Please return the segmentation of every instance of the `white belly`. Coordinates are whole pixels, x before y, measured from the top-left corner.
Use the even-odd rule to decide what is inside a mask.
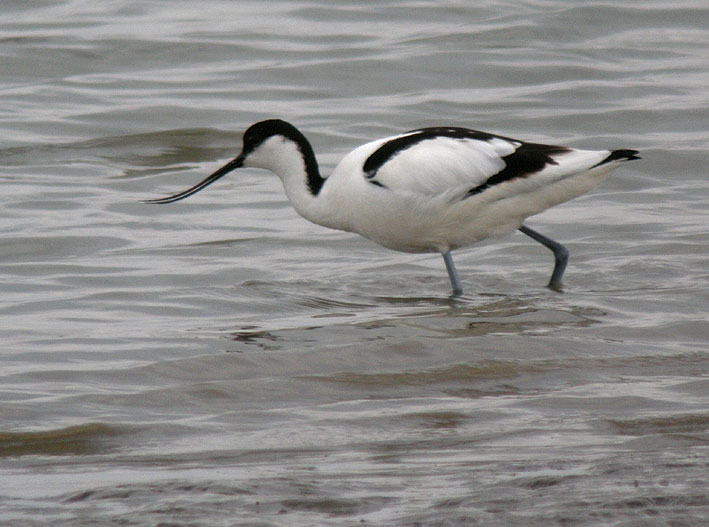
[[[474,244],[486,238],[506,235],[516,230],[526,218],[583,194],[601,182],[615,167],[608,164],[540,187],[532,178],[516,180],[492,187],[485,192],[462,199],[459,191],[437,196],[427,196],[411,192],[397,192],[371,184],[362,177],[340,179],[340,185],[333,185],[323,196],[332,208],[334,221],[325,226],[357,233],[387,248],[404,252],[444,252]]]

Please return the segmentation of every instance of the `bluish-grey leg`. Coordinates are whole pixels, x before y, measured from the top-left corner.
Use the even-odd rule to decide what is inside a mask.
[[[566,268],[569,255],[568,249],[563,245],[523,225],[518,230],[553,251],[555,259],[555,263],[552,275],[549,283],[547,287],[557,291],[561,291],[561,279]]]
[[[455,267],[450,251],[442,254],[446,267],[451,283],[453,290],[453,294],[457,296],[463,294],[462,286]]]

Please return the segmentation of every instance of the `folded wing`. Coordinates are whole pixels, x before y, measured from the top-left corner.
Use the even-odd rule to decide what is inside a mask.
[[[390,139],[383,143],[368,157],[363,166],[364,175],[370,182],[397,192],[411,192],[432,197],[444,196],[450,199],[463,199],[481,193],[494,186],[521,178],[527,178],[530,184],[537,182],[542,186],[585,171],[611,160],[616,160],[610,151],[588,151],[556,146],[525,142],[464,128],[427,128],[412,131]]]

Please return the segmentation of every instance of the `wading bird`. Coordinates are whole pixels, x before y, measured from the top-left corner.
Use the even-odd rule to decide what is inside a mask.
[[[442,254],[455,296],[462,294],[463,289],[450,251],[469,246],[486,238],[506,234],[517,229],[554,252],[555,264],[548,287],[559,290],[569,253],[563,245],[524,225],[525,218],[581,195],[598,185],[623,161],[639,159],[635,150],[592,151],[526,142],[480,131],[456,127],[423,128],[364,144],[346,155],[327,178],[321,175],[312,146],[298,129],[283,120],[273,119],[255,123],[244,134],[242,151],[237,157],[193,187],[172,196],[145,201],[149,203],[171,203],[192,195],[235,169],[245,167],[266,168],[280,177],[287,196],[297,212],[309,221],[325,227],[356,233],[387,248],[410,253],[437,252]]]

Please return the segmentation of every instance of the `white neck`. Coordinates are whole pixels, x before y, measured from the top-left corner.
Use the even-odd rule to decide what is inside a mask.
[[[244,162],[244,167],[253,167],[266,169],[276,174],[282,181],[286,195],[296,211],[306,219],[316,224],[331,228],[342,229],[341,222],[337,214],[322,196],[321,188],[325,186],[326,180],[321,180],[314,156],[310,160],[306,160],[306,155],[298,144],[282,136],[273,136],[265,141],[254,151],[247,156]]]

